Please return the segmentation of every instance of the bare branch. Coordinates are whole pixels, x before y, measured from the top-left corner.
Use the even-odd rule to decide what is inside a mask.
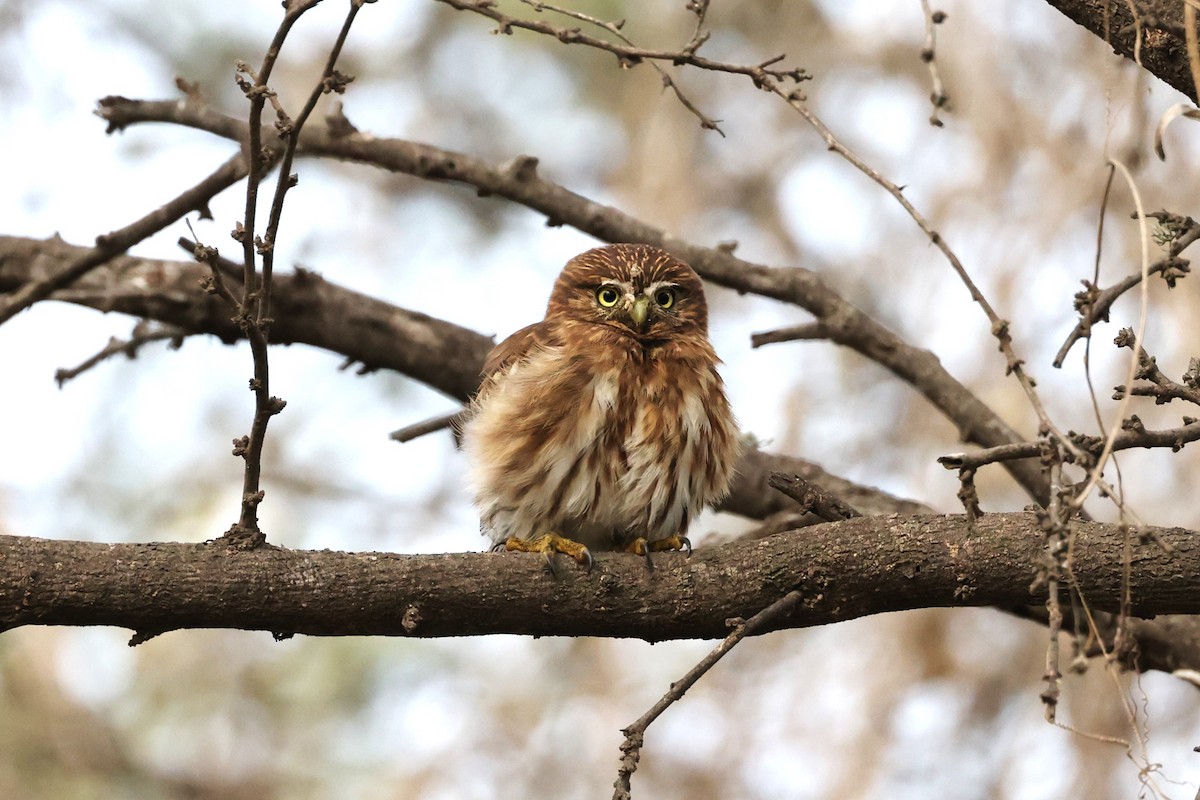
[[[833,331],[822,323],[818,322],[811,322],[764,332],[755,333],[751,335],[751,348],[757,348],[769,344],[794,341],[815,340],[826,340],[832,338]]]
[[[939,116],[939,110],[949,110],[949,96],[945,91],[936,57],[936,28],[946,20],[946,13],[932,9],[928,0],[920,0],[925,19],[925,41],[920,54],[922,61],[928,66],[932,86],[930,98],[932,110],[929,120],[930,124],[941,128],[944,124]]]
[[[497,22],[497,33],[510,34],[517,28],[552,37],[565,44],[577,44],[609,52],[618,57],[624,65],[633,65],[645,60],[670,62],[675,65],[687,65],[704,70],[747,76],[760,88],[773,81],[789,81],[796,83],[812,78],[802,68],[772,69],[771,65],[783,59],[782,55],[755,65],[745,65],[722,62],[699,56],[696,52],[708,36],[699,32],[704,17],[698,15],[697,33],[683,49],[677,51],[646,49],[623,43],[614,43],[583,34],[579,29],[562,28],[540,20],[529,20],[507,15],[499,11],[492,0],[437,0],[456,9],[476,13]]]
[[[682,698],[685,693],[725,655],[745,637],[754,634],[793,611],[804,598],[802,591],[793,590],[756,614],[748,620],[736,619],[732,621],[734,629],[724,640],[681,678],[672,683],[668,691],[644,714],[632,724],[621,731],[626,736],[620,748],[623,754],[622,763],[614,788],[614,800],[630,800],[630,781],[639,761],[645,731],[668,707]]]
[[[57,369],[54,378],[60,389],[68,382],[101,363],[117,355],[124,355],[130,359],[136,358],[141,348],[147,344],[159,341],[170,341],[172,349],[179,349],[188,332],[172,325],[152,324],[145,319],[135,325],[128,340],[112,337],[104,348],[75,367]]]
[[[436,417],[396,430],[389,434],[389,438],[401,443],[406,443],[422,436],[442,430],[456,428],[465,418],[465,409],[456,412]]]
[[[1142,283],[1142,270],[1135,273],[1101,291],[1094,282],[1084,281],[1085,290],[1075,295],[1075,309],[1081,313],[1081,318],[1058,351],[1053,362],[1053,366],[1061,368],[1069,351],[1077,341],[1089,335],[1092,328],[1097,322],[1108,321],[1111,308],[1115,301],[1127,292]],[[1181,217],[1164,211],[1147,214],[1148,217],[1157,219],[1164,226],[1171,225],[1172,237],[1169,243],[1167,255],[1149,265],[1146,274],[1161,274],[1172,289],[1176,281],[1191,271],[1189,261],[1178,257],[1182,252],[1200,237],[1200,225],[1189,217]]]
[[[1185,444],[1200,440],[1200,421],[1185,417],[1185,424],[1176,428],[1157,430],[1147,430],[1135,416],[1127,420],[1124,428],[1114,437],[1112,450],[1117,451],[1138,448],[1168,448],[1175,452],[1183,448]],[[1031,459],[1040,455],[1038,442],[1022,442],[999,447],[965,453],[950,454],[939,458],[938,462],[949,470],[974,469],[989,464],[1016,459]],[[1104,439],[1071,431],[1066,435],[1085,455],[1080,465],[1091,468],[1104,448]],[[1076,459],[1068,455],[1068,463],[1074,463]]]
[[[622,33],[625,21],[608,22],[574,10],[561,8],[538,0],[522,0],[522,2],[540,12],[546,10],[597,26],[609,32],[627,45],[635,46],[631,39]],[[713,120],[703,113],[686,95],[666,70],[655,61],[650,61],[651,65],[660,76],[664,87],[672,90],[678,100],[686,109],[700,120],[702,129],[713,130],[725,137],[724,133],[719,126],[719,120]],[[701,13],[696,32],[692,38],[694,42],[697,38],[703,18]],[[621,66],[633,66],[632,62],[623,62]]]
[[[1157,404],[1161,405],[1177,399],[1200,405],[1200,387],[1179,384],[1166,376],[1157,365],[1156,360],[1138,343],[1133,331],[1122,327],[1114,341],[1120,347],[1135,349],[1137,354],[1136,368],[1132,379],[1150,381],[1150,385],[1140,384],[1127,387],[1123,385],[1115,387],[1114,399],[1123,399],[1130,396],[1143,396],[1154,397]],[[1191,381],[1196,382],[1196,377],[1194,371]],[[1198,362],[1193,358],[1193,368]]]
[[[262,270],[262,294],[258,306],[258,322],[263,325],[270,317],[271,282],[274,262],[274,245],[278,232],[286,193],[296,183],[296,177],[291,173],[300,134],[322,96],[331,93],[343,94],[346,86],[353,78],[338,72],[335,67],[351,27],[362,4],[360,0],[349,3],[349,9],[342,26],[329,54],[322,74],[295,121],[286,120],[286,114],[277,124],[281,137],[286,142],[270,211],[268,224],[261,247],[263,261]]]
[[[290,30],[303,14],[318,4],[319,0],[292,0],[284,5],[285,13],[257,73],[239,61],[237,80],[250,102],[246,156],[249,166],[243,222],[234,229],[233,238],[242,243],[244,267],[241,295],[234,304],[237,322],[246,334],[252,354],[253,376],[249,385],[255,396],[255,409],[249,434],[234,440],[233,455],[244,458],[243,491],[239,518],[225,536],[242,547],[257,547],[266,540],[258,525],[258,507],[265,495],[261,488],[262,456],[269,421],[286,407],[286,402],[270,394],[268,343],[272,320],[270,313],[275,244],[287,190],[297,181],[291,170],[301,130],[322,95],[330,91],[342,91],[348,80],[333,69],[361,3],[352,2],[322,74],[296,121],[292,121],[267,82]],[[256,216],[260,183],[277,156],[281,163],[264,236],[257,236]],[[263,147],[261,126],[264,104],[269,99],[277,115],[276,128],[284,142],[281,153]],[[197,258],[210,264],[217,293],[232,301],[232,296],[225,290],[215,261],[217,249],[197,246]],[[256,256],[263,257],[261,281],[257,269]]]

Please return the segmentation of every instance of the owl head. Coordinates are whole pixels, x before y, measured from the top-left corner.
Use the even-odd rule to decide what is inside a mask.
[[[643,341],[665,340],[683,333],[707,334],[707,309],[701,281],[693,269],[660,248],[639,244],[613,244],[584,252],[569,261],[555,283],[548,306],[547,319],[558,317],[605,325]]]

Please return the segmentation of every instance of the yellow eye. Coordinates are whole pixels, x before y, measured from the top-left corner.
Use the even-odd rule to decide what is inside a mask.
[[[604,286],[597,291],[596,296],[598,303],[605,308],[610,308],[616,305],[619,299],[619,293],[614,287],[608,286]]]
[[[654,301],[661,309],[669,309],[674,305],[676,298],[676,294],[674,290],[670,288],[659,288],[654,295]]]

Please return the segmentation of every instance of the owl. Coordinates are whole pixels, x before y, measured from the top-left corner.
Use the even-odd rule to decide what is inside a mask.
[[[491,351],[485,363],[483,383],[472,403],[461,434],[469,463],[469,480],[481,517],[481,528],[495,548],[542,553],[553,567],[553,554],[564,553],[591,568],[591,550],[620,550],[650,557],[651,551],[690,549],[687,527],[703,508],[727,494],[738,455],[737,428],[717,368],[719,361],[707,337],[707,309],[702,283],[692,268],[655,246],[616,244],[589,250],[570,260],[555,281],[544,320],[515,332]]]

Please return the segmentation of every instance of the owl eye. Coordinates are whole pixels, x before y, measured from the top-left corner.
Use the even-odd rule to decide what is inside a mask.
[[[604,286],[599,289],[596,294],[597,301],[603,308],[610,308],[616,305],[619,299],[619,293],[614,287],[608,286]]]
[[[659,288],[654,295],[654,301],[661,309],[669,309],[674,305],[676,298],[676,291],[670,288]]]

